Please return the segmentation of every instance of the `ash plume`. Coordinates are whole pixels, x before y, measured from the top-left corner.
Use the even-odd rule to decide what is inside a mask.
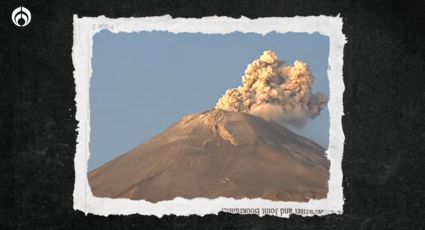
[[[308,119],[314,119],[326,105],[328,101],[327,97],[321,92],[312,94],[313,76],[306,63],[299,61],[295,61],[293,66],[288,65],[278,60],[276,53],[272,51],[265,51],[259,58],[248,65],[242,78],[243,85],[237,88],[229,89],[224,94],[218,101],[215,108],[230,111],[246,112],[258,116],[262,117],[267,120],[293,124],[298,127],[302,127]]]

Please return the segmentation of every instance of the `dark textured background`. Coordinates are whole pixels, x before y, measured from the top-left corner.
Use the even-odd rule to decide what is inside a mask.
[[[81,0],[73,1],[25,1],[11,0],[0,4],[0,135],[0,219],[0,229],[86,229],[90,227],[102,229],[151,229],[155,227],[167,228],[220,229],[238,228],[247,229],[424,229],[425,181],[424,120],[425,100],[425,37],[422,33],[425,26],[425,1],[327,1],[323,0],[307,1],[200,1],[186,0],[138,1],[134,0],[105,2]],[[169,14],[175,17],[198,17],[215,15],[237,17],[242,15],[252,18],[271,16],[317,15],[338,15],[343,17],[345,34],[348,40],[344,50],[344,80],[345,84],[343,125],[346,139],[343,163],[345,204],[343,216],[333,216],[305,218],[294,216],[289,219],[273,217],[242,216],[228,214],[184,217],[168,216],[160,218],[135,215],[103,217],[88,215],[73,210],[74,167],[73,162],[76,144],[75,95],[71,50],[73,39],[72,13],[80,16],[137,17]],[[22,4],[32,11],[32,20],[28,27],[19,28],[12,24],[10,17],[11,11]]]

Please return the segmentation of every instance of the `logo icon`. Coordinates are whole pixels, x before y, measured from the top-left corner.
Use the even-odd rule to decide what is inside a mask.
[[[28,25],[30,23],[31,19],[31,15],[30,11],[26,8],[22,6],[21,6],[17,8],[12,12],[12,20],[15,25],[19,27],[23,27]]]

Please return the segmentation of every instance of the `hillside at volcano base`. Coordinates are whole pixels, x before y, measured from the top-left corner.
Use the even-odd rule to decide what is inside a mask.
[[[89,173],[88,178],[93,195],[98,197],[119,198],[128,198],[134,200],[146,200],[152,202],[171,200],[177,197],[181,197],[189,199],[201,197],[208,198],[228,197],[237,199],[246,198],[260,198],[272,200],[305,202],[311,199],[323,199],[327,197],[330,163],[326,156],[325,149],[311,140],[297,134],[280,124],[247,113],[214,109],[201,113],[188,115],[155,137]]]

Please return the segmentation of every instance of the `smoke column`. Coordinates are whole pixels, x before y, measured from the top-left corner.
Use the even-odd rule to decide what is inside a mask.
[[[293,66],[288,65],[278,60],[276,53],[272,51],[265,51],[259,58],[248,65],[242,78],[243,85],[237,88],[229,89],[224,94],[218,101],[215,108],[224,110],[245,112],[262,117],[267,120],[293,124],[298,127],[302,127],[308,119],[314,119],[326,105],[328,101],[327,97],[321,92],[312,94],[313,76],[307,64],[300,61],[295,61]]]

